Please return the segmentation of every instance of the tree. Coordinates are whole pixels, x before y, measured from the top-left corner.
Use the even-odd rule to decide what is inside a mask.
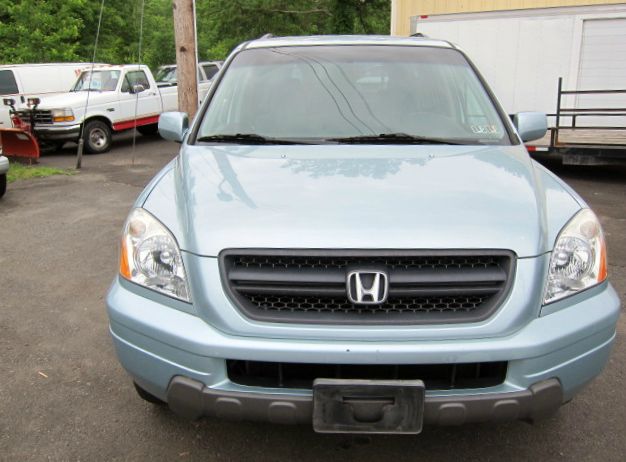
[[[355,33],[378,34],[388,34],[390,26],[390,0],[384,0],[234,0],[226,2],[218,0],[211,0],[197,3],[198,10],[199,52],[209,58],[224,58],[233,47],[244,41],[259,37],[267,32],[277,35],[351,34]]]
[[[10,63],[72,61],[80,58],[79,47],[79,40],[83,26],[81,17],[85,4],[85,0],[22,0],[17,2],[10,0],[0,0],[0,63]]]
[[[224,59],[237,44],[270,33],[277,35],[304,35],[342,33],[389,34],[390,0],[202,0],[196,2],[199,55],[201,59]],[[0,63],[87,61],[92,59],[101,4],[101,0],[0,0]],[[113,63],[134,63],[138,61],[141,0],[106,0],[95,61]],[[175,61],[175,51],[171,0],[145,0],[144,24],[141,61],[153,67]]]

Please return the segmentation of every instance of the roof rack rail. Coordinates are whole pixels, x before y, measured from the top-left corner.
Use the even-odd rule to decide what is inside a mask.
[[[271,33],[268,33],[264,34],[264,35],[259,38],[261,39],[265,39],[274,37],[275,36]]]
[[[415,32],[417,33],[411,34],[411,37],[427,37],[426,35],[420,32]]]

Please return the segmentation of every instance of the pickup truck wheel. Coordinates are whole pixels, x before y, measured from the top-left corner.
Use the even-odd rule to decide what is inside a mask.
[[[144,400],[150,403],[158,405],[165,405],[166,403],[145,390],[141,387],[135,382],[133,382],[136,391],[139,396]]]
[[[158,134],[158,125],[156,124],[149,124],[151,125],[146,125],[137,127],[137,131],[144,136],[153,136]]]
[[[85,147],[87,152],[96,154],[105,152],[109,150],[111,143],[111,139],[112,137],[110,127],[105,123],[98,120],[94,120],[89,122],[85,125],[84,134]]]
[[[0,176],[0,197],[1,197],[5,194],[7,186],[7,175],[5,174],[1,175]]]

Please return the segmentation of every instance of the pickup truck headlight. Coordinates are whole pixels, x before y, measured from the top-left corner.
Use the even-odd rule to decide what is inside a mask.
[[[189,303],[190,299],[185,270],[177,242],[168,229],[147,211],[140,208],[132,210],[125,224],[122,239],[120,262],[120,274],[128,280],[148,288]]]
[[[70,122],[75,120],[75,118],[72,109],[53,109],[51,112],[53,122]]]
[[[607,277],[607,266],[605,241],[599,221],[593,212],[588,209],[583,209],[575,215],[561,231],[557,239],[551,257],[547,284],[544,296],[544,304],[553,302],[603,282]]]

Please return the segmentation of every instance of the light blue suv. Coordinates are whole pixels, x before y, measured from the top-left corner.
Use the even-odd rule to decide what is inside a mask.
[[[608,280],[605,243],[598,218],[574,191],[529,157],[522,143],[546,134],[546,115],[522,112],[510,119],[464,53],[447,42],[418,38],[364,37],[263,38],[239,46],[230,56],[190,128],[185,113],[163,113],[158,126],[163,137],[183,143],[179,156],[160,172],[137,199],[122,232],[120,271],[107,296],[111,333],[120,360],[142,397],[190,418],[206,416],[311,424],[317,432],[418,433],[424,424],[458,424],[481,421],[533,420],[552,414],[603,370],[614,342],[620,302]]]

